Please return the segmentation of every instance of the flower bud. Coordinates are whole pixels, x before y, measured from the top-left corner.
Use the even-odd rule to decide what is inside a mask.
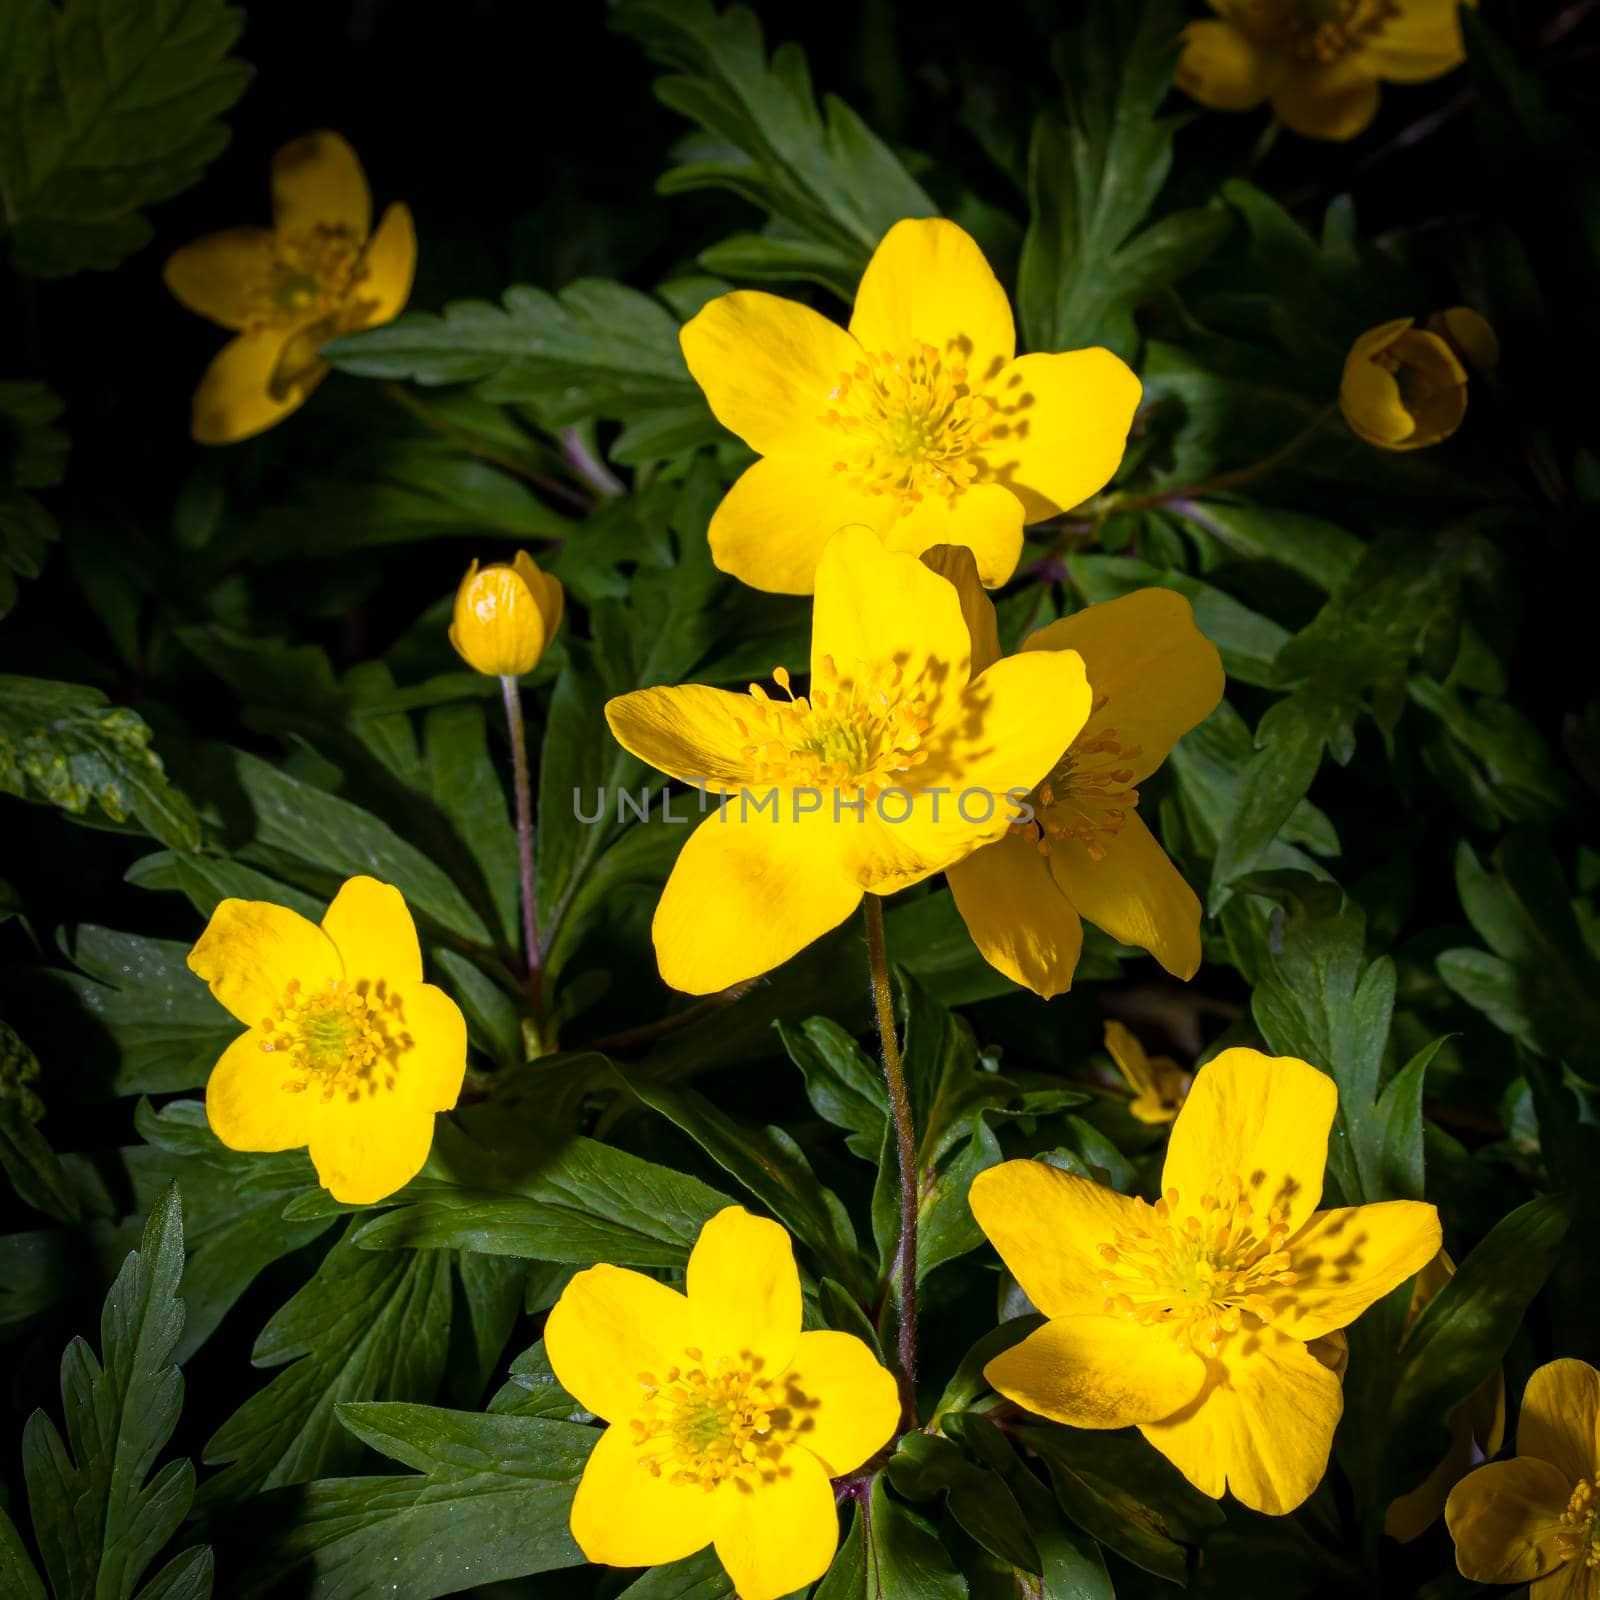
[[[556,578],[540,570],[526,552],[519,552],[512,564],[497,563],[481,568],[476,559],[469,568],[457,592],[449,639],[456,651],[475,671],[494,676],[519,676],[535,667],[559,626],[564,611],[564,590]]]
[[[1410,450],[1435,444],[1452,435],[1466,414],[1468,373],[1450,340],[1433,331],[1415,328],[1413,318],[1400,318],[1371,329],[1356,340],[1346,360],[1339,395],[1340,408],[1351,430],[1371,445],[1390,450]]]
[[[1425,330],[1444,339],[1464,365],[1478,375],[1491,375],[1498,367],[1499,351],[1497,336],[1485,318],[1471,307],[1459,306],[1435,313],[1425,323]]]

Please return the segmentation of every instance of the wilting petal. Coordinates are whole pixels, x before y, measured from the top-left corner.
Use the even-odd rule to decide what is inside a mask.
[[[626,1421],[606,1428],[588,1459],[572,1504],[569,1522],[573,1538],[590,1562],[623,1567],[645,1567],[677,1561],[704,1548],[712,1541],[724,1498],[707,1492],[697,1483],[678,1482],[670,1469],[655,1475],[643,1466]]]
[[[1557,1537],[1573,1483],[1550,1461],[1522,1455],[1514,1460],[1488,1464],[1467,1475],[1450,1493],[1446,1506],[1446,1523],[1456,1547],[1457,1566],[1463,1575],[1480,1583],[1527,1583],[1555,1570],[1563,1560]]]
[[[264,1036],[253,1028],[233,1041],[214,1065],[205,1089],[206,1121],[218,1139],[233,1151],[270,1152],[299,1148],[309,1141],[311,1120],[307,1094],[286,1091],[283,1084],[290,1075],[280,1058],[263,1049]]]
[[[713,1496],[719,1502],[715,1549],[741,1600],[778,1600],[802,1589],[827,1571],[838,1545],[838,1519],[832,1487],[818,1458],[802,1448],[787,1448],[776,1465],[763,1465],[751,1480],[741,1473]]]
[[[708,1342],[730,1354],[749,1352],[760,1359],[762,1372],[774,1377],[788,1366],[800,1336],[802,1310],[800,1284],[790,1236],[779,1224],[730,1205],[706,1221],[687,1264],[686,1291],[695,1313],[706,1325]]]
[[[273,260],[273,233],[266,228],[243,226],[212,233],[176,250],[168,260],[162,274],[167,287],[184,306],[230,330],[244,329],[252,313],[251,289],[268,279]]]
[[[188,967],[209,985],[215,998],[242,1023],[255,1028],[282,1003],[289,983],[298,982],[307,990],[321,989],[344,974],[338,951],[322,930],[299,913],[273,903],[230,898],[220,902],[187,959]]]
[[[273,158],[271,176],[274,222],[279,233],[287,234],[304,232],[320,227],[345,230],[359,242],[365,242],[371,229],[371,197],[361,165],[349,143],[337,133],[325,130],[300,137],[281,147]]]
[[[1437,1210],[1431,1205],[1408,1201],[1394,1201],[1319,1212],[1289,1241],[1290,1265],[1298,1281],[1288,1289],[1268,1293],[1274,1309],[1273,1327],[1289,1336],[1306,1341],[1353,1323],[1370,1305],[1422,1269],[1440,1250],[1441,1233]]]
[[[992,967],[1045,999],[1069,990],[1081,950],[1082,928],[1078,914],[1057,887],[1046,862],[1035,844],[1022,835],[1009,833],[945,870],[956,906],[976,946]]]

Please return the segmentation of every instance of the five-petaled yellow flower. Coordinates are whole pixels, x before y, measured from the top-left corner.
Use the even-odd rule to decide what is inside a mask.
[[[1465,54],[1455,0],[1208,0],[1219,19],[1189,23],[1176,76],[1177,84],[1209,109],[1242,112],[1269,100],[1275,115],[1291,130],[1311,138],[1339,141],[1355,138],[1371,124],[1379,108],[1379,81],[1410,83],[1431,80],[1459,66]]]
[[[454,649],[475,671],[492,676],[520,676],[536,666],[560,625],[564,611],[564,588],[553,575],[543,572],[525,551],[519,551],[511,564],[496,563],[483,567],[474,559],[458,589],[448,636]]]
[[[1106,1050],[1135,1093],[1128,1110],[1140,1121],[1151,1124],[1171,1123],[1182,1108],[1193,1078],[1167,1056],[1149,1057],[1137,1037],[1121,1022],[1107,1021],[1104,1025],[1104,1042]]]
[[[1468,366],[1491,372],[1497,359],[1497,341],[1487,321],[1469,307],[1456,307],[1433,315],[1422,329],[1415,328],[1413,318],[1398,318],[1369,330],[1356,340],[1346,359],[1338,400],[1347,424],[1363,441],[1386,450],[1405,451],[1437,444],[1455,432],[1464,418],[1468,397]]]
[[[681,330],[687,364],[718,419],[762,456],[732,487],[712,518],[709,533],[715,564],[758,590],[810,594],[826,539],[840,527],[859,523],[874,530],[890,548],[915,554],[940,543],[972,548],[985,585],[997,586],[1011,577],[1021,553],[1023,526],[1075,506],[1106,485],[1120,463],[1142,386],[1122,360],[1103,348],[1016,356],[1011,304],[974,240],[948,220],[901,220],[884,236],[862,277],[848,331],[804,305],[762,292],[739,291],[714,299]]]
[[[1301,1505],[1323,1477],[1342,1404],[1338,1347],[1315,1349],[1428,1262],[1441,1245],[1438,1215],[1432,1205],[1403,1201],[1317,1211],[1337,1093],[1332,1079],[1301,1061],[1235,1047],[1202,1068],[1172,1131],[1163,1170],[1161,1199],[1152,1206],[1037,1161],[1011,1161],[977,1175],[969,1193],[974,1216],[1047,1323],[984,1369],[995,1390],[1034,1412],[1080,1428],[1137,1427],[1200,1491],[1220,1498],[1226,1488],[1252,1509],[1278,1515]]]
[[[587,1463],[571,1509],[571,1534],[590,1561],[626,1568],[678,1561],[712,1544],[742,1600],[778,1600],[824,1575],[837,1548],[838,1520],[831,1480],[857,1468],[892,1437],[900,1410],[896,1382],[862,1341],[844,1332],[801,1330],[802,1296],[789,1236],[781,1226],[730,1206],[707,1221],[689,1259],[684,1294],[637,1272],[601,1264],[575,1276],[548,1317],[545,1349],[558,1381],[608,1424]]]
[[[187,961],[221,1004],[248,1028],[218,1059],[206,1087],[206,1110],[211,1129],[229,1149],[264,1152],[307,1146],[321,1183],[341,1202],[363,1204],[382,1200],[416,1175],[429,1155],[436,1113],[454,1107],[466,1068],[466,1033],[463,1015],[448,994],[424,981],[421,954],[413,920],[397,888],[360,875],[345,882],[318,926],[293,910],[268,902],[227,899],[219,904]]]
[[[1600,1600],[1600,1373],[1582,1360],[1560,1359],[1538,1368],[1529,1379],[1519,1416],[1514,1460],[1484,1465],[1461,1480],[1449,1494],[1445,1520],[1455,1544],[1458,1569],[1465,1577],[1483,1583],[1531,1583],[1530,1600]]]
[[[1217,650],[1195,627],[1190,602],[1168,589],[1147,589],[1087,608],[1031,634],[1013,660],[1026,660],[1036,653],[1075,652],[1084,662],[1093,698],[1086,710],[1079,701],[1055,706],[1056,756],[1028,799],[1034,816],[947,870],[954,901],[983,957],[998,970],[1046,999],[1071,987],[1086,918],[1122,943],[1147,949],[1169,971],[1187,980],[1200,965],[1200,903],[1138,814],[1138,785],[1155,771],[1182,735],[1212,712],[1221,698],[1225,680]],[[924,558],[956,583],[973,623],[974,671],[981,671],[1000,654],[993,609],[960,551],[931,552]]]
[[[413,220],[406,205],[391,204],[373,230],[371,197],[359,160],[341,135],[323,130],[298,138],[277,151],[271,167],[273,227],[238,226],[202,238],[176,251],[164,268],[167,286],[186,307],[238,334],[214,359],[193,397],[193,438],[208,445],[236,442],[272,426],[302,404],[328,371],[317,350],[335,337],[392,320],[404,306],[411,289],[417,250]]]
[[[695,685],[646,689],[615,698],[605,708],[612,731],[622,746],[664,774],[729,797],[700,823],[679,854],[655,914],[652,933],[662,977],[680,991],[707,994],[770,970],[849,916],[867,892],[883,894],[921,881],[1006,831],[1022,797],[1061,754],[1060,729],[1082,725],[1090,703],[1081,660],[1071,652],[1039,650],[978,666],[959,590],[911,555],[891,551],[868,529],[846,527],[830,541],[817,570],[809,695],[794,696],[786,669],[774,670],[783,699],[753,684],[747,696]]]

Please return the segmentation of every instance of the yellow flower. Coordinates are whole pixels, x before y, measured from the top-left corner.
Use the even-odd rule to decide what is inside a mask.
[[[782,1227],[734,1206],[708,1220],[689,1258],[684,1294],[638,1272],[601,1265],[576,1274],[548,1318],[544,1345],[555,1376],[582,1405],[608,1423],[587,1463],[569,1515],[572,1535],[589,1561],[623,1567],[653,1566],[682,1559],[712,1543],[741,1600],[773,1600],[804,1588],[828,1569],[838,1544],[838,1518],[830,1480],[856,1469],[892,1437],[900,1410],[896,1382],[861,1340],[839,1331],[801,1331],[801,1291],[789,1236]]]
[[[1015,337],[1010,303],[975,242],[954,223],[933,219],[900,221],[884,236],[862,277],[848,331],[801,304],[761,292],[739,291],[714,299],[681,330],[683,355],[718,419],[763,457],[736,482],[711,519],[710,538],[715,564],[759,590],[811,594],[821,551],[835,529],[856,523],[873,529],[891,549],[917,553],[941,542],[971,547],[987,586],[1008,580],[1021,554],[1023,526],[1075,506],[1105,485],[1118,467],[1142,388],[1124,362],[1102,348],[1014,357]]]
[[[1045,998],[1069,990],[1082,943],[1081,917],[1123,942],[1149,950],[1167,970],[1187,980],[1199,968],[1201,904],[1137,813],[1138,785],[1156,770],[1182,735],[1212,712],[1221,697],[1225,681],[1217,649],[1196,629],[1188,600],[1166,589],[1147,589],[1087,608],[1037,631],[1023,643],[1019,661],[1037,652],[1073,651],[1083,659],[1094,701],[1086,720],[1074,705],[1057,707],[1055,759],[1028,799],[1035,816],[946,872],[955,903],[979,949],[993,967]],[[930,552],[924,558],[958,585],[969,613],[983,620],[973,628],[975,672],[983,670],[1000,653],[992,608],[962,551]]]
[[[227,899],[219,904],[187,961],[221,1004],[249,1029],[224,1050],[206,1085],[206,1110],[211,1129],[229,1149],[276,1152],[308,1145],[320,1182],[341,1202],[364,1205],[386,1198],[421,1170],[430,1150],[435,1113],[454,1107],[465,1072],[466,1034],[462,1012],[445,992],[424,982],[420,948],[411,916],[398,889],[363,875],[346,880],[318,927],[293,910],[268,902]]]
[[[1445,1455],[1421,1485],[1392,1501],[1385,1515],[1384,1532],[1402,1543],[1417,1539],[1443,1514],[1450,1491],[1473,1466],[1475,1448],[1487,1457],[1497,1454],[1503,1440],[1505,1420],[1505,1386],[1502,1370],[1498,1368],[1446,1417],[1451,1442]],[[1406,1323],[1408,1333],[1420,1313],[1454,1274],[1456,1265],[1444,1249],[1417,1275]]]
[[[1369,330],[1356,340],[1347,356],[1339,393],[1339,404],[1348,425],[1363,441],[1383,449],[1405,451],[1441,443],[1457,430],[1466,413],[1468,374],[1453,346],[1441,333],[1415,328],[1413,318],[1398,318]]]
[[[1115,1020],[1104,1023],[1105,1048],[1136,1094],[1128,1109],[1138,1120],[1152,1124],[1170,1122],[1177,1116],[1188,1094],[1193,1078],[1168,1057],[1149,1058],[1139,1041],[1127,1027]]]
[[[1457,306],[1432,314],[1424,325],[1425,330],[1444,339],[1465,366],[1483,375],[1492,374],[1498,366],[1499,354],[1498,340],[1489,322],[1472,307]]]
[[[1457,1483],[1446,1502],[1446,1522],[1455,1544],[1458,1570],[1467,1578],[1484,1583],[1531,1583],[1530,1600],[1600,1600],[1600,1373],[1582,1360],[1560,1359],[1536,1369],[1527,1385],[1518,1422],[1515,1460],[1484,1465]]]
[[[187,308],[238,334],[212,361],[193,398],[192,430],[195,440],[209,445],[236,442],[269,428],[302,404],[329,370],[316,351],[335,337],[393,320],[409,297],[417,253],[413,221],[407,206],[392,204],[373,231],[371,196],[357,156],[340,135],[322,130],[294,140],[277,151],[271,168],[274,227],[240,226],[206,236],[176,251],[165,265],[166,285]]]
[[[958,590],[911,555],[891,551],[868,529],[846,528],[831,539],[817,569],[809,696],[794,697],[786,669],[772,674],[787,698],[772,698],[757,684],[745,696],[702,686],[650,688],[613,699],[605,709],[614,737],[640,760],[685,783],[730,797],[700,824],[680,852],[655,914],[652,937],[666,983],[689,993],[709,993],[772,969],[852,914],[866,892],[882,894],[921,881],[1008,829],[1014,804],[1060,755],[1059,727],[1081,725],[1090,704],[1081,661],[1069,651],[1038,651],[974,668],[976,652]]]
[[[1235,1048],[1202,1067],[1172,1130],[1162,1177],[1163,1196],[1153,1207],[1042,1163],[1012,1160],[977,1176],[969,1193],[974,1216],[1047,1323],[984,1369],[994,1389],[1032,1411],[1079,1428],[1137,1427],[1201,1491],[1220,1499],[1226,1487],[1251,1509],[1279,1515],[1303,1503],[1323,1476],[1342,1403],[1343,1340],[1326,1341],[1431,1259],[1441,1242],[1433,1206],[1403,1201],[1319,1211],[1328,1138],[1338,1100],[1334,1081],[1303,1062]]]
[[[1465,55],[1455,0],[1208,0],[1220,19],[1189,23],[1175,81],[1196,100],[1213,110],[1244,111],[1270,100],[1274,114],[1290,129],[1307,137],[1339,141],[1354,138],[1368,128],[1379,108],[1379,81],[1420,82],[1440,76],[1460,64]]]
[[[557,578],[542,571],[526,553],[520,550],[511,564],[497,563],[481,568],[474,559],[458,589],[448,638],[457,652],[475,671],[492,676],[519,676],[534,669],[556,632],[564,613],[564,590]]]

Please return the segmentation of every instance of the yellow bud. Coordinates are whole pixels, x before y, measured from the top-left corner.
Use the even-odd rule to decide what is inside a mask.
[[[535,667],[559,626],[564,610],[564,591],[558,580],[540,570],[526,552],[519,552],[512,564],[496,563],[482,568],[474,560],[458,589],[448,638],[457,652],[475,671],[493,676],[520,676]]]
[[[1499,354],[1498,340],[1491,326],[1481,314],[1469,307],[1459,306],[1434,313],[1425,324],[1425,330],[1445,340],[1464,365],[1480,375],[1492,374],[1498,366]]]
[[[1410,450],[1435,444],[1450,436],[1460,424],[1466,411],[1468,373],[1450,342],[1437,332],[1414,328],[1414,318],[1400,318],[1371,329],[1356,340],[1347,357],[1339,393],[1339,406],[1351,430],[1368,443],[1387,450]]]

